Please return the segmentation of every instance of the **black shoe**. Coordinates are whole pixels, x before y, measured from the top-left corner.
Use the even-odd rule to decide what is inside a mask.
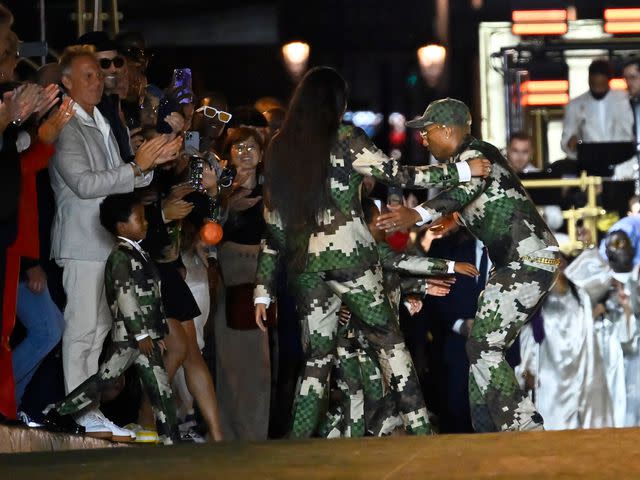
[[[70,415],[60,415],[55,409],[51,409],[45,416],[43,420],[46,429],[53,432],[83,435],[85,434],[85,428],[77,424]]]

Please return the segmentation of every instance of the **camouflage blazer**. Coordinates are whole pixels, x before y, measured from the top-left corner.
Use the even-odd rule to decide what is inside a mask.
[[[122,343],[137,344],[136,336],[147,334],[153,339],[162,339],[168,332],[168,327],[162,303],[160,285],[160,278],[156,266],[150,258],[146,258],[133,246],[124,240],[118,239],[117,243],[108,258],[105,269],[105,286],[106,296],[114,321],[111,331],[112,341]]]
[[[434,221],[443,216],[458,211],[465,225],[473,235],[484,243],[488,250],[489,257],[497,269],[530,254],[551,247],[557,247],[557,241],[537,210],[520,181],[498,149],[492,145],[469,136],[464,141],[452,161],[460,161],[480,157],[486,158],[492,162],[492,173],[486,178],[475,177],[469,182],[450,188],[422,204],[430,216],[430,221]]]
[[[398,186],[415,188],[450,187],[459,183],[459,168],[453,165],[405,166],[385,155],[371,140],[362,129],[344,124],[339,130],[338,136],[330,155],[329,183],[332,206],[324,212],[318,224],[313,226],[308,242],[305,272],[315,272],[371,266],[380,263],[376,244],[363,217],[361,201],[361,185],[364,175],[371,175],[381,182]],[[279,253],[286,245],[285,230],[277,212],[265,209],[267,231],[258,262],[255,298],[273,298],[275,276]]]

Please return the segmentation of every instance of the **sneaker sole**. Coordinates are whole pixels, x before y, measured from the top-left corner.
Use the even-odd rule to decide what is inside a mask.
[[[156,444],[160,442],[160,440],[158,439],[140,439],[136,438],[134,441],[135,443],[148,444]]]
[[[112,437],[112,432],[110,431],[103,431],[101,432],[86,432],[85,435],[93,438],[102,439],[111,439]]]

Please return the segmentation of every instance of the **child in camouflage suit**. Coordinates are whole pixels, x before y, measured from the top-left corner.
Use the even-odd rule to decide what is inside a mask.
[[[422,117],[406,123],[408,127],[420,128],[423,142],[435,157],[442,161],[458,162],[471,158],[483,157],[491,161],[490,175],[485,178],[474,178],[469,182],[446,190],[414,210],[401,207],[379,217],[378,226],[389,232],[418,223],[427,223],[457,211],[462,222],[474,236],[484,243],[494,266],[485,288],[479,299],[476,316],[466,348],[470,364],[469,390],[472,422],[475,430],[480,432],[543,429],[543,419],[528,396],[520,388],[513,371],[505,359],[505,352],[515,339],[521,329],[542,302],[555,281],[560,260],[557,242],[517,177],[497,148],[470,136],[471,115],[465,103],[449,98],[431,102]]]
[[[142,202],[132,193],[107,196],[100,206],[100,219],[103,226],[119,240],[107,260],[105,271],[105,292],[114,320],[111,332],[112,342],[97,373],[85,381],[54,407],[60,415],[76,414],[99,402],[101,392],[114,383],[130,367],[135,366],[154,411],[159,438],[165,444],[175,443],[179,439],[176,417],[176,408],[162,357],[165,347],[163,340],[168,330],[161,299],[159,275],[154,264],[138,244],[146,235],[147,227]]]

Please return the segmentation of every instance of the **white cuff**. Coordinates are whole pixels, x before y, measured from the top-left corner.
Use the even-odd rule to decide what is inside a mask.
[[[452,330],[456,333],[461,334],[461,328],[464,323],[464,321],[463,319],[459,319],[458,318],[452,327]]]
[[[413,207],[414,210],[418,212],[422,220],[418,222],[416,222],[416,226],[421,226],[427,223],[431,222],[432,218],[431,214],[424,208],[422,206],[418,205],[419,206]]]
[[[145,173],[141,176],[134,176],[134,184],[135,188],[141,188],[150,185],[153,179],[154,174],[153,170]]]
[[[459,162],[455,163],[455,165],[458,171],[459,181],[461,182],[465,182],[470,181],[472,177],[471,175],[471,171],[468,163],[466,161],[464,162]]]
[[[25,131],[21,130],[18,134],[16,141],[16,147],[19,154],[27,150],[31,145],[31,138],[29,134]]]
[[[141,334],[135,335],[135,338],[138,342],[145,339],[145,338],[149,337],[149,334],[145,333],[143,333]]]
[[[166,218],[163,210],[161,206],[161,214],[164,225],[165,224],[169,223],[170,221]]]
[[[254,305],[261,304],[265,304],[266,306],[266,308],[268,308],[271,302],[271,299],[268,297],[256,297],[254,300]]]
[[[454,273],[455,273],[455,263],[457,262],[450,260],[447,261],[448,268],[447,273],[451,274]]]

